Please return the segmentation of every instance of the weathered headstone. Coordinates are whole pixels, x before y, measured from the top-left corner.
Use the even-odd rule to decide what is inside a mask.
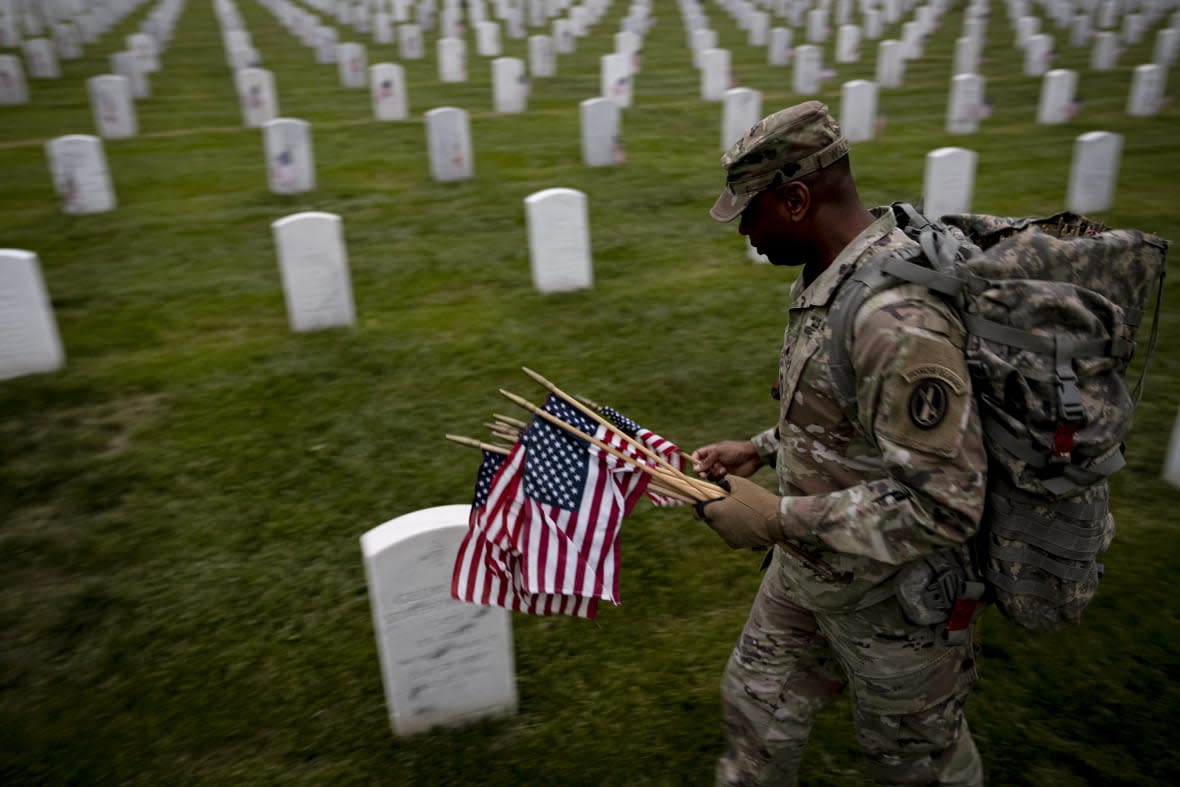
[[[853,80],[843,84],[842,89],[839,125],[850,143],[860,142],[872,140],[875,136],[877,119],[878,88],[875,83],[865,80]]]
[[[440,107],[425,113],[431,174],[434,180],[442,182],[473,178],[474,171],[471,135],[468,114],[465,110],[451,107]]]
[[[1092,71],[1109,71],[1115,68],[1117,57],[1117,38],[1114,33],[1107,31],[1103,31],[1093,34],[1093,47],[1091,52],[1090,67]]]
[[[973,194],[977,155],[974,151],[955,147],[943,147],[928,153],[925,160],[923,213],[933,221],[949,214],[970,212]]]
[[[364,46],[358,43],[347,42],[338,45],[336,61],[339,82],[341,87],[350,88],[365,88],[368,72],[366,51]]]
[[[881,88],[897,88],[901,86],[904,79],[905,61],[901,43],[891,38],[880,42],[878,49],[878,56],[876,66],[876,81]]]
[[[1121,135],[1109,132],[1095,131],[1080,135],[1076,139],[1070,173],[1066,205],[1067,210],[1082,214],[1109,210],[1112,205],[1119,168],[1123,139]]]
[[[1068,122],[1076,113],[1075,93],[1078,77],[1077,72],[1065,69],[1053,69],[1044,75],[1037,111],[1037,123],[1044,125],[1054,125]]]
[[[492,76],[494,105],[496,113],[509,114],[516,114],[526,111],[529,83],[525,71],[524,61],[519,58],[509,57],[501,57],[492,60]]]
[[[946,125],[946,132],[953,134],[967,134],[976,133],[985,110],[985,79],[979,74],[960,74],[952,77],[950,98],[948,102]]]
[[[621,54],[613,53],[600,57],[600,89],[601,95],[613,101],[622,108],[631,107],[633,99],[633,83],[629,58]]]
[[[530,76],[534,78],[546,78],[556,76],[556,55],[552,37],[547,35],[535,35],[528,38]]]
[[[506,609],[468,604],[452,599],[450,592],[455,557],[468,530],[469,505],[449,505],[420,510],[396,518],[363,534],[361,544],[385,695],[392,729],[396,736],[409,736],[437,726],[454,725],[491,716],[511,715],[518,708],[510,613]]]
[[[22,45],[22,49],[26,63],[29,79],[56,79],[61,77],[60,67],[55,49],[49,39],[39,38],[25,40]]]
[[[807,44],[796,48],[794,58],[792,88],[795,93],[804,96],[813,96],[819,93],[820,85],[820,73],[822,66],[822,50],[817,45]]]
[[[566,188],[550,188],[530,195],[525,200],[532,278],[535,287],[541,294],[589,288],[593,287],[593,273],[590,247],[587,199],[583,192]]]
[[[334,214],[318,212],[303,212],[287,216],[272,223],[272,230],[277,251],[289,325],[292,331],[301,332],[355,325],[356,317],[347,258],[340,217]]]
[[[742,87],[725,90],[723,98],[721,150],[726,150],[745,135],[748,130],[762,117],[762,95],[760,91]]]
[[[792,52],[792,29],[781,27],[777,27],[770,30],[768,50],[768,65],[785,66],[789,64]]]
[[[130,81],[132,96],[137,99],[148,98],[151,93],[149,77],[140,66],[139,58],[133,52],[125,51],[110,55],[111,71],[116,74],[127,77]]]
[[[1133,74],[1132,84],[1126,107],[1126,115],[1143,117],[1157,115],[1161,109],[1164,93],[1166,74],[1164,67],[1154,64],[1145,64],[1136,67]]]
[[[623,163],[624,155],[621,138],[621,110],[618,104],[605,97],[598,97],[580,102],[581,144],[583,161],[586,166],[595,167],[610,166]]]
[[[0,380],[57,370],[64,365],[65,357],[48,293],[43,280],[37,255],[29,251],[14,249],[0,249]]]
[[[730,86],[730,54],[728,50],[715,48],[704,50],[701,54],[700,84],[701,92],[701,98],[707,101],[722,101],[725,92]]]
[[[379,63],[370,67],[370,79],[374,116],[377,120],[388,121],[404,120],[408,118],[408,100],[405,85],[404,67],[399,64],[387,63]]]
[[[421,60],[424,56],[424,44],[420,27],[415,24],[408,24],[397,27],[399,53],[401,60]]]
[[[15,55],[0,55],[0,105],[20,105],[28,103],[29,98],[27,83],[20,60]]]
[[[138,132],[137,120],[129,81],[126,77],[110,74],[93,77],[86,81],[93,115],[98,133],[103,138],[114,139],[134,137]]]
[[[464,40],[456,38],[440,38],[437,43],[437,53],[439,81],[447,83],[462,82],[467,82],[466,49],[466,44]]]
[[[855,63],[859,61],[859,51],[861,35],[860,26],[846,24],[840,26],[837,31],[837,40],[835,61],[840,64]]]
[[[291,118],[277,118],[264,124],[264,148],[267,164],[268,181],[271,192],[277,194],[294,194],[307,192],[315,189],[315,169],[310,132],[310,124],[303,120]]]
[[[116,200],[101,140],[97,137],[89,135],[66,135],[49,141],[46,145],[54,186],[64,213],[74,215],[106,212],[116,208]]]
[[[235,73],[235,83],[239,97],[244,126],[251,128],[261,127],[268,122],[276,118],[278,114],[278,106],[273,74],[269,70],[257,68],[246,68]]]

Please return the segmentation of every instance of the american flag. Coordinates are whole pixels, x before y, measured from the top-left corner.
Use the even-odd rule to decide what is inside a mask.
[[[683,472],[684,466],[683,457],[677,445],[655,433],[643,427],[610,406],[602,406],[599,410],[600,414],[608,420],[618,429],[628,436],[638,440],[666,461],[679,472]],[[681,501],[648,491],[647,496],[656,506],[668,506],[679,505]]]
[[[521,556],[511,548],[506,516],[519,489],[522,454],[516,449],[507,456],[486,451],[478,474],[470,516],[468,533],[460,545],[452,578],[452,596],[459,600],[480,604],[499,606],[515,611],[541,615],[564,614],[593,619],[597,611],[597,599],[553,594],[531,593],[524,589],[520,570]]]

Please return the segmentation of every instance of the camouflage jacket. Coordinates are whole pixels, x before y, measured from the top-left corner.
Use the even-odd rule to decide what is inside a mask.
[[[899,245],[913,243],[898,228],[889,208],[873,209],[877,218],[807,288],[801,278],[794,283],[779,372],[780,423],[752,439],[764,462],[776,468],[782,496],[780,520],[788,536],[799,547],[830,566],[840,579],[831,581],[786,550],[778,550],[785,583],[797,603],[818,610],[859,609],[879,602],[893,593],[891,578],[903,564],[936,550],[963,543],[976,531],[984,504],[987,460],[963,352],[964,330],[952,309],[923,286],[903,285],[869,298],[855,318],[850,350],[857,380],[859,428],[846,418],[835,398],[828,363],[828,310],[840,285],[857,266]]]

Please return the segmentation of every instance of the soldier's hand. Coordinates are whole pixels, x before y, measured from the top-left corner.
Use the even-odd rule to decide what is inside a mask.
[[[698,448],[692,454],[693,468],[703,479],[718,480],[729,475],[744,477],[750,476],[763,464],[752,441],[723,441]]]
[[[729,496],[696,503],[693,508],[695,516],[704,521],[732,548],[766,547],[785,540],[779,517],[781,498],[758,484],[736,475],[731,475],[718,484],[730,491]]]

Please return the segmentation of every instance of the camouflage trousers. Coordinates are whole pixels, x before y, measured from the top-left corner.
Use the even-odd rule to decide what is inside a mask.
[[[890,785],[983,785],[982,766],[962,709],[976,673],[972,645],[948,646],[941,642],[939,627],[916,626],[906,621],[893,598],[862,610],[838,614],[813,612],[791,602],[784,586],[777,558],[767,571],[743,631],[727,665],[722,684],[722,702],[728,749],[717,766],[717,785],[796,785],[799,763],[811,729],[813,714],[849,687],[857,738],[877,782]]]

